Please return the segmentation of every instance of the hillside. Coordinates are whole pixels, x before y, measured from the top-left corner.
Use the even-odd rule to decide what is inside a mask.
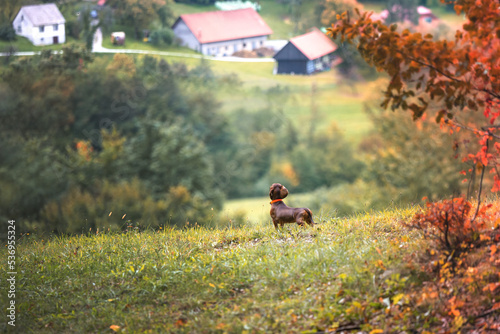
[[[434,248],[417,234],[404,228],[401,222],[410,220],[418,208],[407,208],[392,211],[360,215],[346,219],[328,219],[313,229],[288,226],[279,232],[267,224],[224,229],[196,228],[181,230],[166,228],[142,231],[131,226],[125,233],[111,234],[102,229],[88,231],[87,235],[42,239],[27,234],[18,241],[17,258],[17,289],[18,317],[15,332],[37,332],[52,333],[75,332],[176,332],[194,333],[309,332],[361,330],[366,333],[399,332],[436,332],[447,320],[447,328],[470,329],[478,323],[495,319],[495,290],[482,271],[494,269],[498,256],[493,250],[497,241],[481,242],[471,254],[473,260],[463,257],[468,272],[475,271],[477,289],[471,286],[464,295],[462,281],[456,282],[462,270],[442,276],[447,265],[442,267],[441,274],[425,270],[435,253]],[[474,309],[479,316],[470,318],[468,295],[474,297]],[[0,326],[3,332],[12,329],[3,322]],[[456,302],[448,314],[451,299]],[[2,294],[2,305],[6,296]]]

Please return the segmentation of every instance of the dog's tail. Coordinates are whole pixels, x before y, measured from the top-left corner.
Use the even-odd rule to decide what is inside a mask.
[[[313,215],[311,210],[307,208],[304,208],[308,215],[309,215],[310,219],[310,220],[313,225],[316,224],[313,219]]]

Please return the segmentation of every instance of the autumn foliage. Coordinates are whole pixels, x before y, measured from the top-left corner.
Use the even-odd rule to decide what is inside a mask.
[[[497,119],[500,114],[500,7],[497,0],[456,0],[455,5],[456,15],[464,15],[468,18],[462,29],[456,30],[455,40],[435,40],[431,34],[414,33],[407,29],[400,32],[395,24],[387,26],[370,18],[372,13],[357,11],[355,19],[353,13],[346,12],[338,17],[338,22],[327,31],[332,38],[340,37],[342,42],[355,43],[360,53],[367,62],[378,70],[386,72],[392,78],[385,91],[385,96],[382,106],[394,110],[410,110],[414,119],[419,119],[426,113],[435,113],[436,121],[450,127],[450,133],[464,128],[469,134],[468,138],[456,144],[463,147],[472,140],[476,142],[471,151],[465,153],[462,159],[474,165],[467,173],[472,177],[481,174],[481,185],[486,169],[492,174],[492,191],[500,191],[500,171],[498,167],[500,152],[500,124]]]
[[[483,206],[476,212],[471,212],[473,205],[468,201],[463,198],[453,198],[455,199],[445,200],[438,202],[427,202],[425,211],[420,212],[415,215],[409,226],[423,231],[424,235],[434,241],[438,249],[448,251],[448,254],[453,254],[458,255],[463,250],[468,248],[479,240],[479,232],[485,228],[488,219],[487,214],[490,205]]]

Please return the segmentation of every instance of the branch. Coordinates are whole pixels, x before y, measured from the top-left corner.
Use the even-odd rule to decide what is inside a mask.
[[[470,127],[466,126],[456,122],[453,122],[447,119],[446,119],[443,121],[447,124],[451,124],[450,123],[456,126],[470,131],[475,132],[479,131],[480,130]],[[495,134],[488,130],[490,128],[500,128],[500,125],[496,125],[498,126],[492,126],[484,127],[480,128],[484,131],[487,131],[489,135],[497,139],[500,139],[500,136]]]
[[[475,214],[472,220],[472,222],[474,222],[478,214],[480,208],[481,200],[481,195],[483,183],[484,174],[485,172],[486,166],[483,166],[482,170],[481,175],[479,186],[477,202],[477,206]],[[486,152],[487,152],[489,145],[489,139],[487,139],[486,142]]]
[[[466,82],[450,75],[439,69],[433,65],[427,63],[413,57],[406,55],[405,54],[401,52],[402,55],[407,58],[420,64],[421,65],[432,69],[449,79],[456,82],[462,83],[466,83]],[[474,90],[486,93],[497,99],[500,99],[500,94],[494,93],[494,92],[490,90],[485,88],[481,89],[474,87]]]

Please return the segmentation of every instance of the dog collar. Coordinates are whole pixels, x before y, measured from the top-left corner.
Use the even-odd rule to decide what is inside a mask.
[[[276,199],[274,200],[273,200],[269,203],[272,204],[278,202],[283,201],[283,199]]]

